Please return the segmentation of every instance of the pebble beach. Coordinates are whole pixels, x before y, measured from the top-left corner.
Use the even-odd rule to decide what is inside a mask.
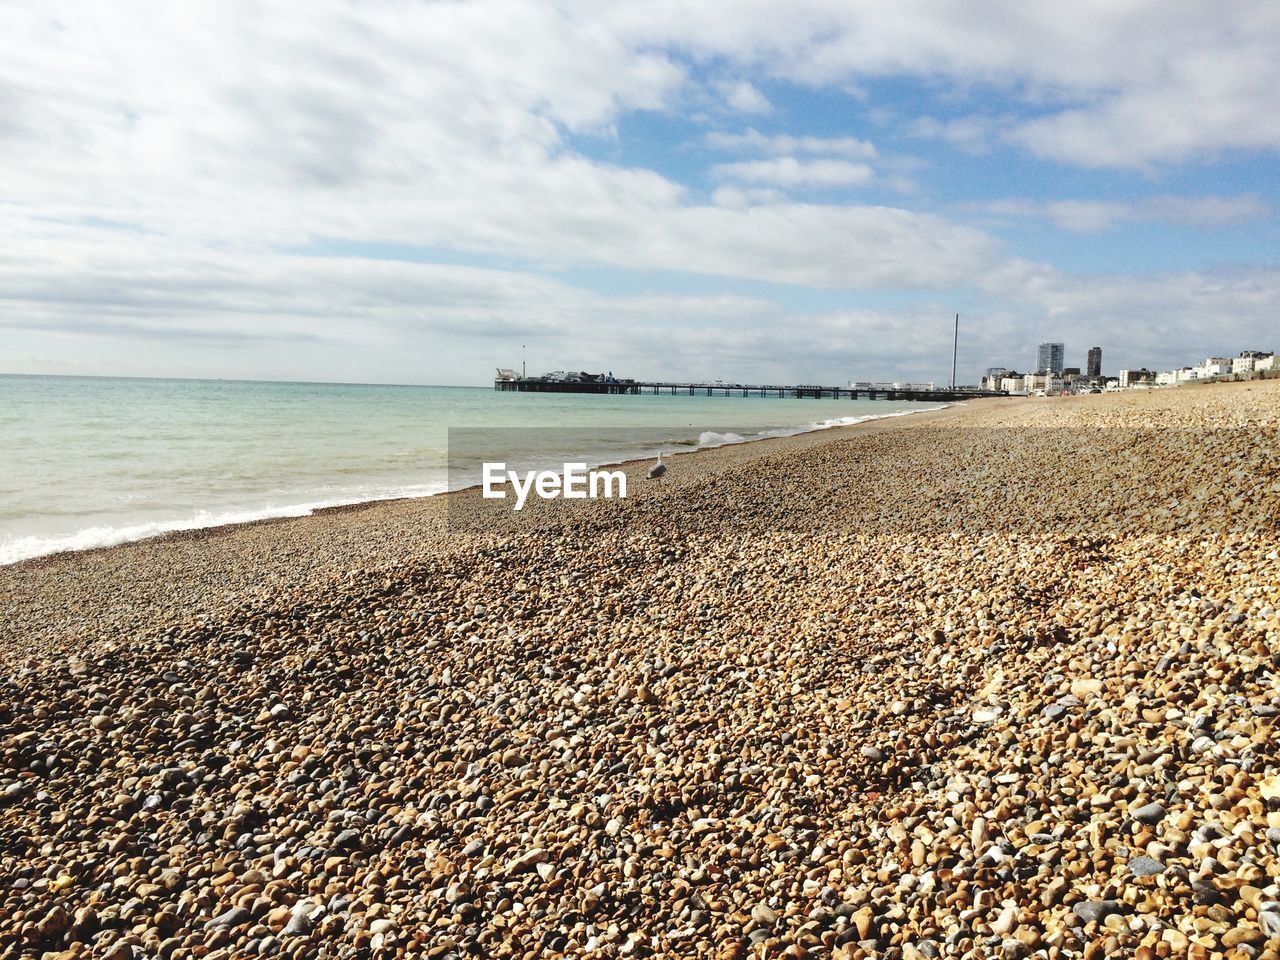
[[[541,503],[501,517],[473,491],[198,532],[0,567],[0,958],[690,958],[1280,958],[1280,381],[1071,398],[986,400],[897,419],[677,456],[660,482],[632,463],[627,500]]]

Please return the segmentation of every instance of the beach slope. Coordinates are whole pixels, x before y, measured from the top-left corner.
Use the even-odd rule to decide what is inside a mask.
[[[1280,700],[1280,450],[1276,444],[1280,383],[1262,382],[1112,396],[979,402],[933,414],[677,457],[663,481],[645,482],[636,464],[627,500],[539,504],[518,516],[497,516],[473,491],[177,537],[0,568],[0,957],[701,957],[1280,957],[1280,756],[1275,739]]]

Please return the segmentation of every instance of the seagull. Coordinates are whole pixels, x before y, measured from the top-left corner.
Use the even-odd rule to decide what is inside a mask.
[[[663,453],[660,451],[658,459],[656,463],[650,467],[647,473],[647,479],[657,479],[663,476],[667,471],[667,466],[662,460]]]

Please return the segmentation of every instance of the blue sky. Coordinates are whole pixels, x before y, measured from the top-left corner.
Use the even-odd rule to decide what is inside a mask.
[[[1266,2],[1174,6],[1150,0],[995,6],[974,0],[670,2],[282,2],[265,9],[221,2],[97,4],[63,0],[8,10],[0,41],[0,222],[0,371],[481,384],[527,347],[533,369],[609,369],[630,376],[842,383],[850,379],[946,379],[951,316],[962,313],[961,379],[974,380],[986,366],[1027,367],[1040,340],[1065,340],[1070,364],[1101,344],[1106,368],[1181,365],[1207,355],[1280,348],[1279,175],[1280,6]]]

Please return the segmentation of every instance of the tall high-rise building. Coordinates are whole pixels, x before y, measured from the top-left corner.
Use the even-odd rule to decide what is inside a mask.
[[[1040,344],[1038,349],[1037,372],[1061,375],[1064,368],[1065,346],[1060,342],[1046,342]]]
[[[1087,357],[1087,376],[1090,378],[1098,378],[1102,376],[1101,371],[1102,351],[1101,347],[1096,346],[1089,349]]]

